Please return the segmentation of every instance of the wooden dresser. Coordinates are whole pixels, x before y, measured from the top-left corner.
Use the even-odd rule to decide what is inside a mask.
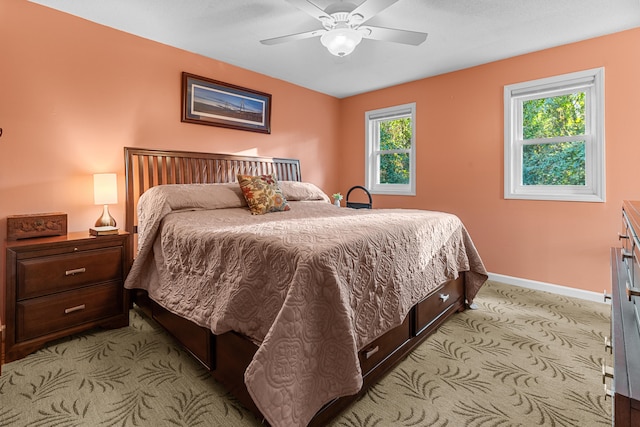
[[[2,365],[4,362],[4,352],[5,332],[5,327],[2,323],[1,317],[0,319],[0,375],[2,372]]]
[[[112,328],[126,326],[129,320],[129,301],[123,285],[130,266],[131,254],[130,234],[122,231],[115,235],[92,237],[87,231],[59,236],[10,241],[6,243],[6,311],[5,362],[19,359],[40,348],[49,341],[97,326]]]
[[[612,293],[611,334],[611,345],[613,352],[613,369],[603,366],[603,375],[613,377],[607,393],[613,397],[613,426],[618,427],[640,427],[640,202],[624,201],[622,212],[622,231],[619,236],[622,248],[611,248]]]

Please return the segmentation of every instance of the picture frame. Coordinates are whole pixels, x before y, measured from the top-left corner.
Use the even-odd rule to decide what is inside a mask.
[[[182,72],[182,122],[236,129],[270,134],[271,98],[270,94],[238,86],[212,79],[184,72]]]

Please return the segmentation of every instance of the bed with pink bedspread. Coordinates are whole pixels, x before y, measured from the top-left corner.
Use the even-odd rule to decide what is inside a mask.
[[[145,289],[151,299],[170,312],[218,335],[233,332],[248,338],[257,348],[244,374],[244,383],[255,405],[272,426],[305,426],[326,403],[340,396],[354,395],[360,391],[364,380],[358,353],[384,334],[404,323],[414,308],[446,283],[464,275],[464,300],[470,303],[487,278],[486,271],[467,231],[458,217],[447,213],[405,209],[361,210],[336,208],[314,184],[281,180],[280,185],[291,210],[251,216],[237,183],[173,185],[155,186],[145,191],[137,202],[138,220],[138,253],[125,285],[128,289]]]

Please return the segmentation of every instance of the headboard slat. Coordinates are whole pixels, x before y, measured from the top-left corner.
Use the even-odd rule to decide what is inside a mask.
[[[135,233],[137,226],[137,201],[146,190],[156,185],[172,184],[207,183],[224,183],[237,181],[237,174],[247,174],[251,175],[275,173],[278,180],[301,181],[300,164],[299,160],[295,159],[278,158],[212,153],[206,153],[170,150],[161,150],[124,147],[125,159],[126,199],[126,220],[125,229],[131,233]]]

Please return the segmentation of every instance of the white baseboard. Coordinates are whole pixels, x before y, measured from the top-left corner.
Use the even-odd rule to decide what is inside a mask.
[[[603,293],[599,293],[548,283],[531,280],[493,273],[488,273],[489,279],[495,281],[511,285],[537,290],[544,291],[561,295],[597,302],[603,303]]]

